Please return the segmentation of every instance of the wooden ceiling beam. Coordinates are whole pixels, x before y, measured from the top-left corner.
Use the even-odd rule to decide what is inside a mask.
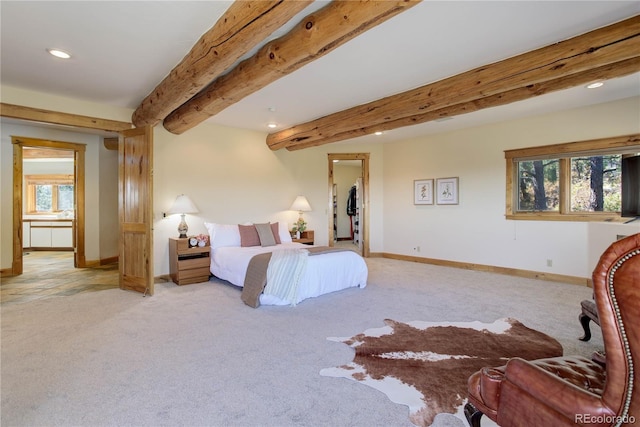
[[[428,122],[440,119],[469,113],[492,107],[500,106],[565,89],[587,84],[599,80],[607,80],[632,74],[640,71],[640,57],[630,59],[611,64],[569,76],[530,85],[478,99],[449,106],[425,113],[395,120],[378,125],[366,126],[341,133],[328,138],[295,144],[285,147],[290,151],[294,151],[372,134],[379,131],[387,131],[399,128]]]
[[[293,29],[285,35],[264,45],[255,55],[241,63],[228,73],[218,78],[197,95],[170,114],[164,121],[164,127],[171,133],[180,134],[190,129],[235,103],[282,77],[321,57],[366,31],[419,3],[421,0],[382,1],[377,0],[363,0],[359,1],[333,1],[320,10],[307,16]]]
[[[316,146],[349,138],[350,133],[359,129],[395,124],[399,127],[404,119],[429,113],[449,107],[480,100],[514,90],[559,79],[640,56],[640,14],[624,21],[548,46],[463,73],[437,82],[336,113],[268,135],[266,144],[273,150],[303,146]]]
[[[209,31],[204,34],[185,57],[156,87],[142,102],[132,115],[132,121],[138,127],[148,125],[153,126],[165,119],[167,115],[194,96],[208,84],[224,72],[235,62],[310,4],[312,0],[265,0],[261,1],[235,1]]]
[[[55,111],[29,107],[4,103],[0,103],[0,116],[5,117],[29,121],[83,128],[107,131],[112,132],[117,132],[128,129],[133,127],[131,123],[66,113]]]

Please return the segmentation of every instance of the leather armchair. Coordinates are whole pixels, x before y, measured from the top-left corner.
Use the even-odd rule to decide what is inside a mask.
[[[512,359],[504,366],[496,368],[485,368],[469,377],[468,388],[469,403],[465,406],[465,414],[471,426],[478,427],[483,413],[502,427],[517,426],[603,426],[640,424],[640,234],[635,234],[612,244],[602,255],[593,273],[594,295],[605,347],[606,361],[603,365],[583,357],[561,357],[527,361],[517,358]]]

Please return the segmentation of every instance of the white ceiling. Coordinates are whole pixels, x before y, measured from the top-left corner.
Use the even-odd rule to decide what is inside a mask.
[[[640,1],[431,1],[427,0],[371,30],[288,76],[284,77],[211,118],[209,122],[267,132],[266,124],[273,121],[284,128],[360,104],[427,84],[465,71],[569,38],[640,13]],[[135,109],[225,11],[231,2],[223,1],[1,1],[0,5],[1,51],[1,84],[128,108]],[[533,99],[460,116],[448,121],[427,123],[386,132],[382,137],[368,136],[357,139],[364,141],[389,141],[587,105],[640,95],[640,72],[630,76],[609,81],[603,88],[591,91],[581,87],[541,96]],[[316,1],[271,38],[281,36],[305,15],[327,3]],[[71,52],[73,59],[65,61],[50,56],[45,49],[55,47]]]

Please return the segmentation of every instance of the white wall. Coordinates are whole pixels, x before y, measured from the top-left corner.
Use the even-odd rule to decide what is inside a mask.
[[[77,143],[86,145],[85,160],[85,201],[86,209],[85,232],[86,239],[85,246],[85,253],[87,261],[100,260],[99,203],[98,195],[100,191],[99,182],[99,166],[98,155],[101,138],[95,135],[64,131],[52,129],[14,124],[3,124],[0,133],[0,161],[2,182],[0,197],[1,203],[0,212],[1,245],[2,249],[0,256],[2,269],[10,269],[12,264],[12,226],[13,218],[12,214],[13,148],[11,137],[18,136]]]
[[[118,150],[107,150],[103,144],[99,144],[99,211],[100,259],[102,260],[118,256],[119,249],[118,245],[119,241],[118,183]]]
[[[231,223],[283,220],[291,225],[297,216],[288,209],[297,194],[305,194],[314,211],[304,214],[320,245],[328,243],[331,209],[328,193],[328,153],[370,152],[370,252],[382,252],[499,266],[588,278],[598,255],[616,236],[640,231],[640,223],[626,225],[567,222],[505,221],[505,169],[504,150],[582,140],[640,132],[640,100],[635,98],[622,101],[388,144],[337,143],[293,152],[282,150],[273,152],[265,146],[265,133],[229,128],[205,123],[179,136],[169,133],[160,126],[154,129],[154,275],[168,274],[168,238],[177,234],[178,217],[161,218],[179,193],[188,194],[200,208],[200,214],[188,216],[190,234],[205,232],[204,221]],[[81,142],[96,138],[87,151],[87,206],[98,206],[103,202],[99,177],[116,171],[107,172],[96,136],[57,131],[54,135],[39,128],[17,129],[3,126],[0,147],[0,200],[1,268],[11,268],[11,214],[12,149],[9,134]],[[132,111],[11,88],[2,87],[2,102],[125,121],[130,120]],[[453,206],[413,206],[413,179],[451,177],[460,177],[460,204]],[[87,215],[87,259],[99,259],[101,236],[116,225],[100,227],[102,211]],[[546,259],[554,260],[551,268],[546,266]]]
[[[332,213],[329,197],[327,153],[370,153],[370,224],[371,228],[370,247],[372,252],[382,251],[382,206],[383,199],[382,176],[382,144],[333,144],[292,152],[286,150],[272,151],[265,145],[266,133],[231,128],[204,123],[179,136],[171,134],[159,126],[154,129],[154,255],[155,275],[168,274],[168,237],[177,236],[178,214],[163,218],[161,214],[169,209],[176,196],[182,193],[187,194],[197,206],[200,212],[186,217],[190,235],[206,232],[204,221],[231,224],[248,222],[285,221],[291,227],[299,214],[288,210],[297,195],[306,195],[313,210],[304,214],[310,230],[314,230],[316,244],[328,244],[329,227]]]
[[[627,230],[626,234],[640,231],[640,224],[621,225],[600,223],[528,221],[510,221],[505,219],[506,181],[504,150],[599,138],[640,132],[640,102],[638,97],[626,100],[547,115],[419,138],[387,145],[384,149],[384,251],[390,253],[529,270],[581,277],[589,277],[595,264],[593,253],[600,252],[612,242],[621,229]],[[413,179],[459,177],[460,205],[413,205]],[[547,267],[547,259],[552,259],[552,267]],[[412,249],[419,246],[420,253]]]

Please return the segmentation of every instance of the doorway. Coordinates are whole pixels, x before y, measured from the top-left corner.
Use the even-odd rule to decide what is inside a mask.
[[[13,174],[13,249],[12,275],[21,275],[24,269],[23,248],[32,246],[33,238],[37,241],[36,246],[43,247],[49,245],[53,248],[71,245],[73,249],[73,268],[85,267],[85,192],[85,144],[80,144],[23,137],[12,137],[14,161]],[[38,150],[42,156],[50,156],[72,154],[72,174],[48,174],[46,182],[33,178],[25,181],[24,157],[33,157]],[[52,204],[52,217],[43,222],[38,220],[33,230],[34,234],[32,239],[30,220],[28,232],[25,226],[25,202],[27,207],[27,212],[36,211],[36,193],[40,191],[52,191],[51,198],[47,201]],[[64,218],[58,217],[58,206],[67,207],[63,212]],[[33,191],[33,197],[25,196],[25,185],[27,190]],[[70,207],[65,205],[64,197],[72,200]],[[63,193],[72,190],[72,195]],[[69,230],[72,234],[67,237]],[[28,236],[29,242],[24,241]]]
[[[359,253],[364,257],[368,257],[370,252],[369,245],[369,153],[329,153],[328,158],[329,198],[330,203],[329,228],[329,246],[344,246]]]

